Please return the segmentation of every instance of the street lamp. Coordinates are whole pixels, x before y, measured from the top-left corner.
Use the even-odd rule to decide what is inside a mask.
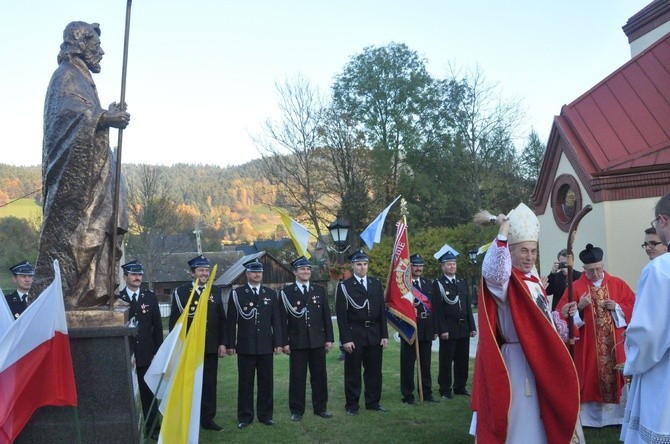
[[[477,263],[477,258],[478,250],[474,249],[472,249],[468,251],[468,254],[469,260],[472,265],[476,265]]]
[[[343,260],[342,256],[344,252],[348,250],[349,246],[347,242],[348,233],[351,226],[348,221],[342,218],[338,215],[335,220],[327,227],[330,233],[337,250],[340,264],[342,264]]]
[[[341,267],[344,263],[343,253],[351,246],[347,242],[348,233],[351,226],[348,221],[342,218],[338,214],[335,221],[334,221],[327,227],[330,233],[334,244],[335,244],[338,254],[338,263]],[[343,346],[340,344],[340,351],[339,360],[344,361],[345,356]]]
[[[473,302],[472,305],[477,306],[477,298],[476,275],[476,270],[478,250],[476,249],[472,249],[468,251],[469,261],[471,265],[471,290],[470,294],[474,296],[472,299]]]

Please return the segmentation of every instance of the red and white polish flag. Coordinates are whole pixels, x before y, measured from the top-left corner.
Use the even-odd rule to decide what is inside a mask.
[[[57,261],[54,261],[54,280],[0,337],[0,443],[8,443],[14,441],[35,411],[41,406],[77,406],[75,383],[66,322],[60,271]]]
[[[14,322],[14,317],[13,317],[9,306],[5,296],[1,288],[0,289],[0,338],[4,335]]]

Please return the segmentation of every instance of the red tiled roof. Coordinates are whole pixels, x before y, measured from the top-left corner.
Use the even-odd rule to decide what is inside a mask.
[[[628,62],[574,101],[562,108],[560,115],[555,117],[543,163],[533,197],[539,214],[543,213],[549,200],[561,153],[565,154],[593,202],[641,197],[657,196],[659,192],[658,186],[665,186],[667,191],[670,180],[670,33]]]
[[[612,74],[572,103],[564,107],[559,117],[566,119],[587,147],[598,169],[605,171],[632,167],[636,162],[639,166],[653,165],[654,158],[649,152],[662,150],[670,145],[670,33],[669,35]],[[648,161],[640,164],[638,158],[643,154]]]

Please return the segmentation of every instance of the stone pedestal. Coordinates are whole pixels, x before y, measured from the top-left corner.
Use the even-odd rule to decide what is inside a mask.
[[[129,444],[143,442],[139,421],[141,412],[134,385],[128,336],[136,334],[136,327],[127,327],[127,309],[117,310],[91,310],[67,312],[68,328],[79,408],[67,407],[42,407],[35,412],[15,443],[31,443],[70,444],[78,442],[107,444],[116,443]]]

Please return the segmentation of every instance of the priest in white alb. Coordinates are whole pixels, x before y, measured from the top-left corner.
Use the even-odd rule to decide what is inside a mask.
[[[623,374],[632,378],[627,400],[621,434],[621,440],[628,444],[643,443],[666,443],[670,441],[670,255],[665,253],[650,261],[644,268],[639,279],[637,297],[625,337],[626,360]],[[670,242],[670,192],[660,199],[655,208],[655,217],[651,224],[666,245]]]

